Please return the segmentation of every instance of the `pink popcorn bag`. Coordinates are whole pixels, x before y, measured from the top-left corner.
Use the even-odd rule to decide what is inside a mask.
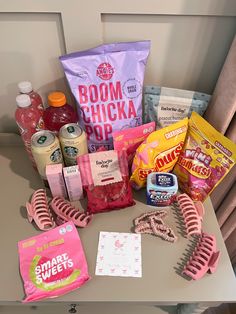
[[[83,285],[83,284],[91,278],[88,273],[87,264],[79,236],[74,224],[70,222],[65,223],[65,224],[36,236],[18,242],[18,247],[20,267],[20,272],[23,280],[26,297],[23,302],[29,302],[41,300],[47,298],[53,298],[59,296],[76,289]]]
[[[64,71],[72,92],[77,100],[81,126],[82,126],[87,134],[89,152],[96,152],[103,145],[108,149],[113,149],[112,137],[112,133],[119,130],[138,126],[142,124],[142,93],[144,72],[150,48],[150,41],[141,41],[137,42],[132,42],[105,44],[89,50],[72,53],[61,57],[60,58]]]

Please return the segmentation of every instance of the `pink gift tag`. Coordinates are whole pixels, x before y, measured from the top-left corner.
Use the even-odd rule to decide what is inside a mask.
[[[115,276],[130,277],[142,277],[141,242],[141,235],[139,234],[128,233],[106,232],[100,232],[99,240],[97,258],[95,275],[100,275]]]

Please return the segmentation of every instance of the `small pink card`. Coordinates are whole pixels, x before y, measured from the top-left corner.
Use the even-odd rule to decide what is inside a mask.
[[[97,256],[96,269],[95,274],[98,275],[116,276],[129,277],[142,277],[142,270],[141,247],[141,234],[127,233],[109,232],[105,232],[101,231],[99,237],[98,252]]]

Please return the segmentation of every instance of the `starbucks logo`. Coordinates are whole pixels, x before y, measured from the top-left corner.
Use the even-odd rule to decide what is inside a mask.
[[[65,152],[68,157],[76,157],[78,153],[78,149],[74,147],[68,146],[67,145],[64,149]]]
[[[50,159],[51,161],[55,163],[57,162],[61,162],[62,158],[61,150],[59,148],[57,149],[51,154]]]

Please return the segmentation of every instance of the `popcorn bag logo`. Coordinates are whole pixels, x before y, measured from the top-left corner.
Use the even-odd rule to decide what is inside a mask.
[[[30,277],[33,283],[36,287],[47,291],[56,289],[61,288],[73,282],[80,276],[81,272],[79,269],[75,269],[72,259],[70,259],[67,253],[63,253],[51,259],[47,257],[38,255],[34,256],[30,266]]]
[[[78,85],[78,97],[81,110],[81,117],[85,126],[88,142],[92,139],[99,142],[102,141],[108,141],[111,137],[114,123],[118,123],[121,121],[128,120],[129,122],[137,117],[135,105],[132,99],[128,99],[124,97],[122,90],[121,81],[117,81],[113,82],[102,82],[97,85],[93,84],[89,85]]]
[[[101,63],[98,67],[96,73],[97,76],[103,80],[110,80],[112,77],[114,73],[114,68],[108,63]]]

